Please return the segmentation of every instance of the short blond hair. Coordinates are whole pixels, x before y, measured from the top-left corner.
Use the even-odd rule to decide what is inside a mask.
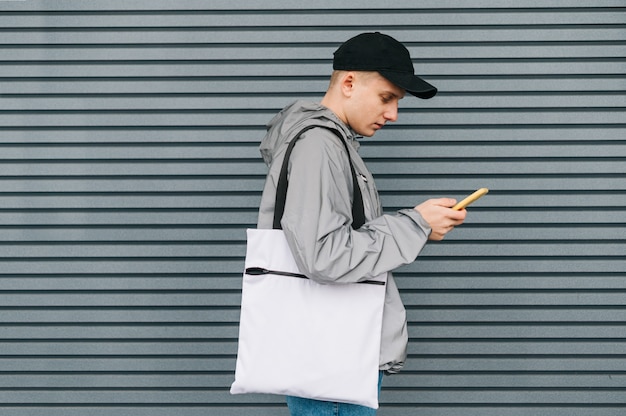
[[[378,75],[378,71],[358,71],[338,70],[334,70],[331,75],[329,85],[329,89],[333,87],[345,73],[349,72],[353,72],[358,73],[360,78],[364,80],[368,80],[374,75]]]

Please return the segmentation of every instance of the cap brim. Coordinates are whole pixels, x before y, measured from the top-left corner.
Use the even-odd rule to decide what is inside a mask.
[[[378,70],[379,73],[394,84],[402,88],[411,94],[419,98],[426,99],[434,97],[437,92],[437,88],[417,76],[412,74],[392,71]]]

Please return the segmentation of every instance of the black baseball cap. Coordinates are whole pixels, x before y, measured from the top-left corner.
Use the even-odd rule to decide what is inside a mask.
[[[416,76],[409,52],[403,44],[390,36],[377,32],[359,34],[344,43],[334,52],[333,69],[338,70],[367,71],[376,71],[395,85],[402,88],[414,96],[424,99],[432,98],[437,92],[437,88]]]

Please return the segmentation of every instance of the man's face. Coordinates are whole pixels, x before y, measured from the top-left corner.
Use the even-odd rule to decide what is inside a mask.
[[[397,120],[398,114],[398,106],[399,100],[403,98],[405,94],[404,89],[398,87],[376,72],[354,72],[354,78],[344,113],[346,117],[347,124],[358,134],[368,137],[372,136],[388,122],[393,122]]]

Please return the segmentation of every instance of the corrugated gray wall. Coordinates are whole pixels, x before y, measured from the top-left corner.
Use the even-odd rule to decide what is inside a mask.
[[[433,101],[403,100],[400,121],[364,143],[362,152],[375,174],[387,210],[413,206],[425,198],[447,195],[459,198],[479,187],[491,187],[491,193],[472,208],[467,223],[443,242],[428,246],[419,261],[396,273],[410,319],[410,356],[405,372],[385,380],[380,415],[549,416],[614,415],[626,413],[626,5],[623,0],[496,1],[492,0],[289,2],[277,0],[219,1],[0,1],[0,412],[4,415],[82,416],[87,415],[286,415],[282,398],[228,395],[235,361],[240,282],[246,227],[254,226],[265,170],[256,150],[267,119],[295,98],[318,99],[326,88],[332,53],[340,42],[362,31],[381,30],[408,44],[419,73],[441,89]]]

